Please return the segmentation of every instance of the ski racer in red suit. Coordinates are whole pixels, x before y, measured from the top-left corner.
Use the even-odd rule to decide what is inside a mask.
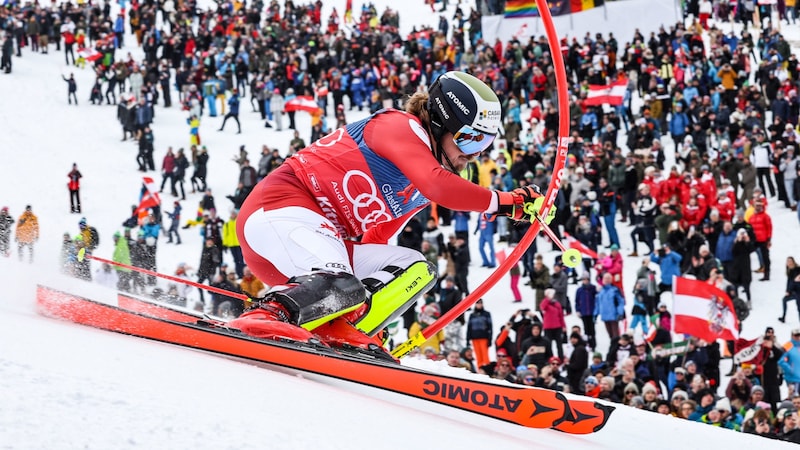
[[[411,306],[435,283],[435,271],[420,252],[387,243],[414,215],[433,201],[455,211],[474,211],[507,216],[517,220],[530,219],[521,207],[542,195],[536,186],[501,193],[480,187],[456,175],[491,144],[501,124],[501,106],[493,90],[475,77],[458,71],[441,75],[427,93],[417,92],[407,102],[406,111],[386,109],[338,129],[297,153],[263,179],[246,199],[240,211],[237,232],[246,264],[259,279],[273,287],[263,300],[228,325],[254,336],[273,339],[286,338],[305,341],[314,336],[331,345],[350,343],[366,349],[381,342],[374,336]]]

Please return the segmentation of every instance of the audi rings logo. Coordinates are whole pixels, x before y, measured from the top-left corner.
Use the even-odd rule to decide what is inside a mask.
[[[363,231],[367,231],[368,224],[376,224],[392,220],[393,216],[387,211],[385,203],[378,195],[378,191],[376,186],[372,179],[363,172],[359,170],[351,170],[346,173],[342,182],[345,197],[352,203],[354,215],[361,225]]]
[[[317,146],[322,147],[329,147],[335,144],[341,140],[344,136],[345,129],[342,127],[323,137],[319,139],[316,143]]]

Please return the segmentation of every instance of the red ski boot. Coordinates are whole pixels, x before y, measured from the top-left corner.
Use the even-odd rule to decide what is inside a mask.
[[[245,312],[240,316],[232,321],[228,322],[228,326],[239,330],[246,334],[257,338],[274,340],[287,339],[302,342],[307,342],[312,338],[316,338],[313,334],[301,327],[294,325],[289,322],[289,315],[285,307],[276,302],[266,302],[250,310]]]

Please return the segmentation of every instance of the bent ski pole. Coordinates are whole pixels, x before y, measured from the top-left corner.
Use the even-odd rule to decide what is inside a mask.
[[[253,301],[248,296],[238,293],[206,285],[181,278],[125,264],[106,259],[85,253],[85,247],[78,251],[78,260],[89,259],[138,272],[144,274],[188,285],[229,297],[247,301]]]
[[[554,203],[563,178],[563,170],[568,151],[570,120],[567,75],[559,40],[546,0],[536,0],[541,19],[545,28],[556,79],[558,114],[559,114],[558,141],[550,183],[545,198],[544,206],[539,210],[546,217]],[[505,261],[474,291],[463,300],[433,323],[404,343],[394,349],[391,354],[396,357],[402,357],[424,342],[454,320],[468,309],[504,276],[521,257],[533,241],[538,233],[541,223],[536,220]]]

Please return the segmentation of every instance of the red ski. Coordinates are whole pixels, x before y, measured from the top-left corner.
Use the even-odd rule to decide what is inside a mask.
[[[552,428],[573,434],[586,434],[601,430],[615,408],[592,401],[567,399],[561,392],[506,384],[496,384],[425,372],[361,354],[351,354],[313,343],[261,340],[221,327],[196,324],[197,316],[123,295],[126,309],[105,304],[40,285],[37,290],[37,308],[40,314],[102,329],[239,358],[344,380],[426,400],[532,428]]]

